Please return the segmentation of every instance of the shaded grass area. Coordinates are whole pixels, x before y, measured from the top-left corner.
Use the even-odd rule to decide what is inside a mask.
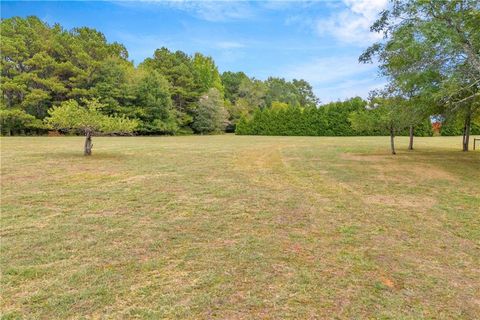
[[[1,307],[5,319],[28,318],[136,318],[147,319],[170,318],[269,319],[284,318],[476,319],[480,316],[480,152],[460,153],[461,137],[416,138],[416,151],[406,152],[407,138],[398,138],[399,153],[396,157],[389,154],[387,137],[255,137],[226,135],[222,136],[94,138],[93,157],[82,157],[82,137],[2,138]]]

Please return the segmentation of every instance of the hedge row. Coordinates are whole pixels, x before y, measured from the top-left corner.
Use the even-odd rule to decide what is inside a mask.
[[[328,104],[319,108],[312,107],[310,108],[288,107],[279,109],[271,108],[256,111],[250,119],[242,118],[236,126],[236,134],[241,135],[264,135],[287,136],[367,136],[388,135],[389,133],[386,129],[380,128],[376,128],[372,130],[358,132],[353,129],[348,119],[350,114],[355,111],[363,109],[365,105],[365,101],[360,98],[354,98],[343,102],[337,102]],[[433,133],[430,121],[426,119],[423,125],[415,127],[415,136],[431,136]],[[408,129],[404,129],[399,135],[408,135]]]

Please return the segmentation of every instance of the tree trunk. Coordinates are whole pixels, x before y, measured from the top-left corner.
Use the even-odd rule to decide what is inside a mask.
[[[90,156],[92,152],[93,145],[92,142],[92,133],[89,129],[85,131],[86,141],[85,139],[84,154],[86,156]]]
[[[409,143],[408,150],[413,150],[414,134],[414,127],[412,124],[409,129]]]
[[[463,151],[465,152],[469,151],[469,139],[470,133],[471,119],[471,115],[469,111],[465,119],[463,134],[463,142],[462,140],[463,147]]]
[[[390,127],[390,134],[391,150],[393,155],[395,155],[396,154],[394,140],[394,131],[393,127]]]

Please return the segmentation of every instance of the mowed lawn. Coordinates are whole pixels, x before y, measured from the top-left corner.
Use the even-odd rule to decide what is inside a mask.
[[[415,152],[406,151],[407,137],[397,138],[399,155],[389,155],[389,137],[256,137],[224,135],[220,136],[157,137],[94,137],[93,157],[82,156],[83,137],[32,137],[2,138],[1,223],[1,308],[4,319],[132,318],[149,319],[475,319],[480,318],[480,151],[462,153],[460,137],[416,138]]]

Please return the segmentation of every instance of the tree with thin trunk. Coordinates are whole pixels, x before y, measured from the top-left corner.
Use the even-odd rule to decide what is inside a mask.
[[[360,132],[375,129],[379,129],[388,130],[390,138],[391,151],[394,156],[396,154],[395,141],[395,134],[408,126],[405,118],[401,111],[401,98],[397,97],[373,97],[365,108],[365,110],[357,111],[353,112],[350,116],[349,119],[354,129],[355,130]]]
[[[444,98],[445,108],[444,116],[447,120],[455,121],[455,119],[461,119],[463,123],[462,140],[462,151],[469,151],[470,132],[473,119],[480,116],[480,95],[470,98],[471,92],[479,89],[471,87],[468,91],[464,88],[458,89],[458,84],[454,83],[454,81],[451,81],[444,86],[446,87],[451,86],[445,89],[453,92],[450,99]],[[480,79],[479,79],[474,86],[480,86]]]
[[[415,128],[421,125],[424,125],[427,120],[430,124],[430,114],[434,112],[434,109],[428,105],[429,101],[424,101],[421,96],[416,96],[410,91],[407,95],[403,94],[404,98],[400,102],[400,106],[399,110],[400,114],[397,116],[402,118],[402,122],[405,124],[405,128],[408,128],[409,136],[409,141],[408,150],[414,150],[414,144]],[[402,90],[397,90],[400,92]]]
[[[103,105],[95,100],[82,100],[83,106],[74,100],[69,100],[64,102],[59,106],[54,107],[47,111],[49,115],[45,120],[46,124],[52,128],[64,131],[81,132],[85,135],[84,152],[84,156],[91,156],[93,146],[92,141],[92,136],[97,133],[112,134],[121,134],[132,133],[137,126],[137,121],[122,117],[117,117],[104,115],[100,111]]]
[[[411,125],[409,127],[409,143],[408,150],[413,150],[414,134],[414,127],[415,126]]]
[[[472,123],[475,118],[476,117],[480,118],[480,101],[477,103],[470,103],[464,106],[462,106],[458,109],[453,109],[454,114],[446,114],[447,121],[451,121],[455,123],[457,121],[462,123],[462,150],[465,151],[469,150],[470,139],[470,135]]]

